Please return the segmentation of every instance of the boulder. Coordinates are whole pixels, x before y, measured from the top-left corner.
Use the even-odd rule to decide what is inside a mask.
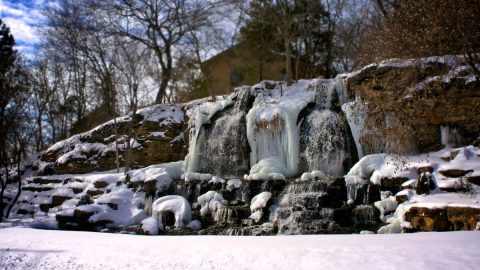
[[[433,175],[429,173],[422,173],[416,183],[415,190],[417,194],[418,195],[425,194],[429,195],[431,191],[436,190],[437,186]]]
[[[423,167],[419,167],[417,168],[417,172],[419,175],[423,173],[432,173],[434,169],[433,168],[432,166],[421,166]]]
[[[64,181],[60,179],[56,179],[42,178],[36,177],[31,181],[32,183],[45,185],[46,184],[56,184],[61,183]]]
[[[455,207],[447,207],[447,212],[448,220],[451,224],[451,230],[457,231],[462,230],[474,230],[477,224],[480,220],[480,208]]]
[[[93,196],[91,197],[103,194],[104,192],[100,190],[96,189],[88,189],[86,193],[88,194],[86,195]]]
[[[396,194],[401,188],[402,184],[409,180],[409,179],[410,178],[398,176],[400,177],[385,177],[381,179],[381,189],[390,191],[394,194]]]
[[[447,217],[447,209],[434,209],[419,207],[411,207],[405,214],[405,220],[411,224],[411,228],[410,231],[448,231],[450,227]]]
[[[441,209],[433,209],[421,207],[411,207],[405,214],[405,220],[411,223],[411,228],[407,231],[447,231],[470,230],[474,230],[477,224],[480,220],[480,208],[462,207],[456,207],[448,206],[447,208]]]
[[[469,183],[480,186],[480,175],[475,175],[477,176],[467,176],[466,178]]]
[[[439,172],[443,175],[447,177],[456,178],[458,178],[464,176],[469,173],[473,171],[471,170],[453,169],[449,169],[445,170],[440,170]]]
[[[66,200],[73,199],[69,196],[64,196],[58,195],[54,195],[53,197],[52,195],[52,200],[51,207],[54,207],[59,206],[65,202]]]
[[[109,184],[108,182],[104,181],[97,181],[95,182],[94,183],[94,187],[98,189],[104,188],[108,186]]]

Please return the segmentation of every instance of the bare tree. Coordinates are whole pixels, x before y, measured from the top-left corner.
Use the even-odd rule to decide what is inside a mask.
[[[371,0],[344,0],[344,5],[334,33],[334,43],[336,47],[335,67],[340,72],[349,72],[360,67],[361,64],[359,59],[363,42],[365,41],[365,35],[368,29],[374,21],[375,11],[374,13],[375,5]]]
[[[158,91],[156,97],[156,103],[162,103],[166,95],[168,84],[172,78],[174,65],[174,54],[175,48],[185,37],[189,33],[197,29],[208,21],[209,11],[219,3],[217,1],[195,0],[196,1],[178,0],[173,1],[161,0],[120,0],[115,3],[112,16],[110,17],[114,33],[124,36],[141,43],[152,50],[156,57],[160,68],[160,82]]]
[[[382,1],[375,1],[377,8],[382,16],[380,22],[370,29],[365,41],[370,43],[364,47],[364,57],[367,62],[379,59],[392,58],[407,58],[451,54],[458,54],[463,55],[474,71],[480,74],[480,71],[477,66],[480,62],[480,24],[478,18],[480,11],[480,6],[476,0],[449,0],[432,2],[424,0]]]

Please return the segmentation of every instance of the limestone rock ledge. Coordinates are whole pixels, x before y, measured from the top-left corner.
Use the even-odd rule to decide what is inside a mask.
[[[124,166],[128,158],[132,167],[144,167],[149,165],[169,162],[183,159],[187,151],[184,135],[184,113],[181,106],[157,105],[138,110],[134,117],[130,115],[117,118],[116,123],[112,120],[84,133],[76,135],[57,143],[45,151],[41,158],[43,162],[54,164],[54,174],[70,174],[87,173],[95,171],[106,171],[116,168],[116,150],[118,146],[120,167]],[[117,140],[115,140],[115,125],[117,129]]]

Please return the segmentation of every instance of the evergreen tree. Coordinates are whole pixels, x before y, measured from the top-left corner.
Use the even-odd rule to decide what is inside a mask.
[[[295,79],[316,77],[322,75],[329,77],[334,76],[333,65],[333,31],[330,26],[332,23],[329,12],[325,8],[321,1],[305,0],[299,1],[277,0],[260,0],[251,2],[250,7],[247,13],[249,17],[246,21],[242,34],[243,41],[255,54],[259,56],[258,60],[261,64],[268,61],[269,57],[276,54],[285,56],[285,65],[287,81]]]
[[[0,20],[0,178],[1,182],[0,199],[0,221],[4,214],[3,196],[6,186],[12,178],[10,171],[15,168],[19,169],[20,160],[26,146],[26,142],[23,138],[25,134],[22,130],[26,122],[26,115],[25,106],[29,97],[29,77],[28,73],[22,64],[21,58],[16,50],[14,50],[15,40],[8,27]],[[21,182],[19,179],[19,190]],[[15,199],[11,204],[16,202]]]

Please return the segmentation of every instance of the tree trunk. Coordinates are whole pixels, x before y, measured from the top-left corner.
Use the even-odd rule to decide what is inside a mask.
[[[293,76],[292,63],[292,59],[291,53],[290,42],[289,38],[285,37],[284,40],[285,53],[286,61],[286,65],[287,77],[286,79],[287,85],[291,85],[292,83]]]
[[[38,140],[36,146],[36,151],[39,152],[43,147],[43,139],[42,118],[42,114],[41,114],[37,117],[38,133]]]
[[[6,214],[5,217],[8,218],[13,207],[18,200],[20,196],[21,192],[22,184],[21,173],[20,168],[21,156],[21,152],[19,151],[18,155],[17,166],[18,182],[18,186],[17,193],[15,197],[11,202],[8,209]]]
[[[1,185],[0,196],[0,222],[2,222],[4,214],[4,206],[3,202],[4,196],[4,192],[6,188],[8,179],[8,166],[4,166],[5,168],[5,180],[4,182],[1,178],[0,181]]]

